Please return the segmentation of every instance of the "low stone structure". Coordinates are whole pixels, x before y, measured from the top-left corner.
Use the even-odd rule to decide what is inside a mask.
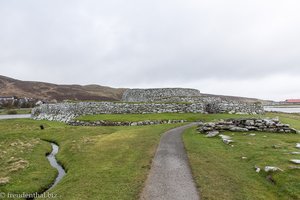
[[[166,102],[170,103],[175,102],[179,102],[192,103],[203,104],[204,112],[211,113],[220,113],[243,114],[260,114],[264,113],[263,107],[260,102],[255,103],[251,103],[234,100],[223,97],[215,96],[206,96],[201,94],[199,90],[194,89],[182,88],[159,88],[155,89],[129,89],[124,92],[122,99],[122,101],[127,102]]]
[[[200,91],[196,89],[182,88],[154,88],[150,89],[129,89],[124,92],[122,99],[122,101],[127,102],[159,102],[165,99],[173,97],[186,97],[201,96]],[[177,101],[172,101],[175,102]]]
[[[105,102],[81,102],[79,103],[68,103],[48,104],[44,104],[40,106],[33,109],[32,114],[33,119],[40,120],[44,120],[67,122],[72,121],[76,117],[83,115],[108,114],[134,114],[157,113],[205,113],[203,104],[179,103],[139,103]]]
[[[161,88],[159,89],[130,89],[125,91],[123,97],[123,102],[90,102],[70,103],[48,104],[43,104],[33,109],[32,114],[32,118],[39,120],[43,119],[67,122],[72,121],[75,117],[83,115],[102,114],[132,114],[155,113],[220,113],[243,114],[260,114],[265,113],[261,104],[247,103],[236,101],[223,99],[219,97],[209,97],[201,96],[200,92],[196,89],[174,88]]]
[[[291,128],[288,124],[284,124],[280,123],[278,119],[261,119],[250,118],[246,119],[233,119],[223,120],[216,122],[212,122],[200,124],[197,130],[201,133],[205,133],[208,137],[212,137],[217,135],[222,131],[235,131],[239,132],[258,131],[264,132],[283,133],[298,133],[297,129]]]
[[[166,124],[183,123],[187,121],[188,120],[149,120],[134,122],[127,121],[123,122],[105,121],[106,120],[94,121],[90,122],[86,121],[82,121],[76,120],[77,121],[72,121],[68,122],[69,125],[76,126],[138,126],[151,125],[162,124]]]

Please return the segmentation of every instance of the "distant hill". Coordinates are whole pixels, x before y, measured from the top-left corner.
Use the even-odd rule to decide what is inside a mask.
[[[50,83],[29,81],[24,81],[18,80],[0,75],[0,96],[11,96],[24,97],[51,101],[55,100],[59,101],[66,100],[100,100],[115,101],[120,100],[125,89],[119,88],[114,88],[97,85],[87,85],[83,86],[79,85],[59,85]]]
[[[20,98],[24,98],[24,97],[50,101],[57,100],[57,101],[70,100],[88,100],[111,101],[120,101],[125,90],[125,88],[113,88],[104,86],[96,85],[61,85],[43,82],[25,81],[18,80],[0,75],[0,96],[16,96]],[[209,94],[200,94],[203,96],[221,97],[222,99],[229,100],[234,100],[251,103],[260,102],[264,104],[268,104],[273,101],[267,101],[254,98],[239,97],[233,96],[229,96]]]

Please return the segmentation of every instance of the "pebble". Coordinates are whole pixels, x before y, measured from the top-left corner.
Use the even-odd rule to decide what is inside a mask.
[[[273,166],[265,166],[264,171],[267,172],[272,172],[279,171],[283,171],[283,170],[277,167]]]
[[[256,172],[258,173],[262,170],[257,166],[254,167]]]
[[[300,152],[291,152],[291,154],[298,155],[300,154]]]

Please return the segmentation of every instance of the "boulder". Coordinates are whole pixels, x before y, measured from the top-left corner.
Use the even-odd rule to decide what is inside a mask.
[[[206,138],[207,137],[214,137],[218,135],[219,133],[219,131],[211,131],[207,132]]]
[[[291,152],[291,154],[296,155],[300,155],[300,152]]]
[[[0,186],[3,185],[7,184],[8,182],[9,184],[10,178],[8,177],[0,177]]]
[[[300,160],[298,159],[292,159],[289,161],[295,164],[300,164]]]
[[[279,171],[283,171],[283,170],[277,167],[273,166],[265,166],[264,171],[267,172],[272,172]]]
[[[255,165],[254,168],[257,173],[259,173],[261,171],[260,167],[259,167]]]
[[[235,126],[237,127],[232,127],[228,130],[235,132],[245,132],[250,131],[246,128],[239,127]]]
[[[222,134],[218,136],[222,138],[220,139],[225,139],[230,140],[232,138],[229,136],[225,135]]]
[[[246,120],[245,123],[245,125],[250,126],[254,126],[255,122],[254,120]]]
[[[227,139],[222,139],[222,141],[226,144],[230,144],[234,142],[233,140]]]

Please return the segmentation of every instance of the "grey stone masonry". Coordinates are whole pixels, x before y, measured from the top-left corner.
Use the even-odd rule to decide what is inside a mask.
[[[129,102],[158,102],[165,98],[176,97],[186,97],[197,96],[201,96],[200,91],[196,89],[182,88],[154,88],[152,89],[129,89],[124,92],[122,99],[122,101]]]
[[[83,115],[102,114],[132,114],[155,113],[205,113],[203,104],[195,103],[178,103],[134,103],[112,102],[81,102],[79,103],[68,103],[48,104],[44,104],[32,110],[32,116],[34,119],[41,120],[43,119],[53,121],[58,121],[67,122],[72,121],[75,117]]]
[[[89,122],[87,121],[83,121],[75,120],[77,121],[72,121],[68,122],[69,125],[76,126],[138,126],[151,125],[162,124],[166,124],[183,123],[187,121],[188,120],[149,120],[134,122],[127,121],[123,122],[109,121],[102,120]]]
[[[209,97],[201,96],[199,90],[182,88],[161,88],[157,89],[130,89],[125,91],[123,95],[123,102],[89,102],[69,103],[47,104],[43,104],[37,107],[32,110],[32,117],[35,119],[40,120],[44,119],[64,122],[69,122],[78,116],[84,115],[103,114],[132,114],[155,113],[219,113],[242,114],[260,114],[264,113],[264,109],[260,103],[248,103],[237,101],[223,99],[219,97]]]
[[[297,129],[291,128],[289,124],[281,124],[277,118],[273,119],[267,119],[269,118],[263,119],[250,118],[246,119],[242,118],[243,119],[231,119],[223,120],[216,122],[211,122],[200,124],[197,130],[201,133],[205,133],[209,135],[217,135],[218,132],[227,131],[240,132],[257,131],[264,132],[285,133],[298,133]]]

